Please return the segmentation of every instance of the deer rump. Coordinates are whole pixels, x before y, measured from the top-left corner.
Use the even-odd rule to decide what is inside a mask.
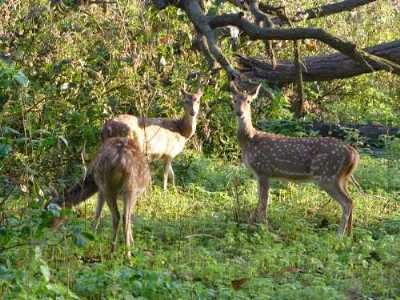
[[[111,213],[113,226],[113,234],[111,246],[111,252],[115,251],[120,220],[120,215],[117,203],[118,194],[120,194],[124,204],[123,217],[124,232],[127,255],[130,256],[130,247],[133,240],[131,224],[132,212],[139,195],[144,192],[151,180],[149,168],[147,161],[144,155],[140,150],[135,141],[126,137],[114,137],[106,140],[98,151],[93,161],[91,168],[91,172],[98,187],[99,192],[96,211],[95,224],[97,228],[104,203],[107,203]]]
[[[100,147],[95,157],[91,167],[91,173],[98,188],[106,187],[114,191],[118,191],[129,186],[130,189],[138,189],[138,193],[142,192],[150,180],[150,175],[148,166],[144,156],[134,141],[128,138],[122,138],[116,137],[108,140]]]

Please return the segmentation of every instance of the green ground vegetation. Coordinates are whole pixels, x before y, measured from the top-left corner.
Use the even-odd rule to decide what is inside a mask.
[[[210,72],[203,57],[190,49],[194,31],[184,14],[173,7],[159,12],[130,0],[118,0],[105,11],[97,5],[77,6],[74,1],[52,1],[63,4],[52,7],[46,0],[25,1],[0,1],[0,218],[0,299],[393,299],[400,298],[400,138],[382,136],[379,140],[379,149],[360,147],[361,160],[355,176],[361,188],[351,184],[350,191],[355,203],[353,237],[337,238],[336,232],[341,212],[339,205],[313,185],[274,182],[270,194],[269,227],[249,225],[248,218],[257,201],[256,183],[240,162],[226,74],[222,72]],[[160,166],[155,163],[152,189],[141,198],[135,211],[133,258],[125,258],[122,240],[113,258],[108,255],[112,224],[106,208],[98,232],[92,231],[95,197],[73,211],[43,210],[44,203],[50,199],[52,190],[60,191],[81,177],[99,143],[99,131],[105,120],[121,113],[142,114],[152,116],[178,116],[182,109],[180,90],[185,83],[193,91],[203,87],[202,109],[197,132],[188,144],[187,150],[174,163],[178,185],[164,193],[161,188]],[[305,90],[310,109],[304,121],[320,120],[349,123],[372,123],[400,127],[400,81],[398,76],[381,72],[350,79],[321,83],[306,83]],[[329,32],[364,47],[396,39],[400,25],[399,10],[393,1],[378,1],[354,11],[298,24],[324,28]],[[293,118],[291,88],[282,91],[263,84],[274,97],[268,98],[263,92],[253,105],[254,118],[258,127],[293,136],[314,135]],[[240,52],[247,55],[260,55],[264,44],[252,42],[241,36]],[[58,231],[49,230],[50,219],[62,213],[69,219]],[[300,4],[305,8],[328,2],[304,0],[288,4],[288,13],[293,13]],[[291,43],[280,43],[275,45],[280,59],[292,57]],[[213,12],[233,10],[229,4],[212,1],[207,4]],[[331,51],[318,42],[315,47],[305,47],[307,56]],[[231,60],[235,59],[228,39],[223,38],[220,46]],[[363,139],[354,131],[348,141],[363,147]]]

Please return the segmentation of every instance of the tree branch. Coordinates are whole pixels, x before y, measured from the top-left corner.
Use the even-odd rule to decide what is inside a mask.
[[[382,70],[378,64],[371,62],[370,66],[358,64],[353,60],[341,53],[337,53],[329,55],[314,56],[303,59],[305,68],[303,70],[303,81],[324,81],[351,77],[375,71]],[[250,77],[255,78],[262,79],[272,83],[283,84],[292,83],[296,81],[296,68],[292,61],[279,61],[275,69],[271,64],[256,58],[250,58],[239,56],[239,63],[241,66],[241,71]],[[394,63],[400,64],[400,40],[394,41],[363,49],[362,51],[368,54],[374,55],[380,59],[388,60]]]
[[[254,16],[257,26],[264,28],[271,28],[275,27],[269,16],[260,10],[258,5],[257,0],[248,0],[250,1],[249,5],[249,9],[253,16]],[[275,56],[273,49],[272,41],[270,40],[266,40],[265,43],[266,48],[267,52],[271,59],[273,65],[277,64],[276,63]]]
[[[169,5],[174,5],[184,10],[198,32],[206,38],[208,50],[211,54],[220,65],[228,74],[231,79],[239,76],[239,74],[226,58],[218,46],[214,31],[218,27],[236,26],[249,36],[252,40],[291,40],[314,39],[322,42],[342,53],[356,62],[358,68],[368,68],[370,73],[376,69],[383,70],[400,74],[400,66],[389,61],[385,61],[356,48],[355,43],[347,42],[335,37],[323,30],[318,28],[300,28],[280,29],[272,28],[272,24],[268,16],[260,11],[255,0],[249,0],[251,10],[256,19],[256,23],[262,23],[259,26],[243,18],[243,13],[216,15],[218,16],[206,16],[199,0],[153,0],[153,3],[160,8]],[[307,10],[307,18],[322,16],[334,13],[372,2],[375,0],[347,0],[339,3],[323,6],[317,9]],[[292,22],[286,16],[286,22]],[[270,28],[263,25],[270,25]]]
[[[217,44],[213,29],[209,25],[207,16],[204,13],[201,7],[199,2],[195,0],[182,0],[180,3],[181,8],[185,11],[188,16],[190,20],[194,25],[197,31],[201,34],[206,38],[208,48],[213,57],[217,60],[221,67],[225,69],[231,78],[235,78],[239,75],[237,72],[224,56]]]
[[[366,5],[373,2],[376,2],[376,0],[346,0],[339,2],[325,5],[308,9],[298,12],[292,17],[289,20],[285,18],[284,14],[281,13],[282,7],[274,7],[270,5],[261,2],[259,5],[260,10],[268,14],[276,14],[277,16],[271,20],[274,24],[280,26],[288,24],[288,21],[293,22],[298,22],[311,19],[323,17],[346,11],[349,11],[360,6]]]
[[[400,74],[400,66],[390,65],[384,62],[381,62],[366,54],[362,51],[357,51],[355,43],[347,42],[335,37],[323,30],[318,28],[295,28],[285,29],[281,28],[277,29],[265,28],[261,28],[250,22],[244,18],[242,13],[238,13],[236,14],[226,14],[208,17],[208,23],[211,28],[215,28],[229,26],[235,26],[239,28],[248,35],[251,39],[256,40],[268,39],[275,40],[288,40],[311,39],[316,39],[326,44],[351,58],[362,66],[371,68],[371,72],[376,68]]]
[[[308,9],[302,12],[298,12],[291,20],[293,22],[298,22],[303,20],[307,20],[315,18],[318,18],[338,13],[345,11],[349,11],[357,7],[371,3],[377,0],[346,0],[341,2],[326,5],[314,8]]]

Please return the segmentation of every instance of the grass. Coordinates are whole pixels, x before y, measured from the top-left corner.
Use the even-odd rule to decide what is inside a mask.
[[[124,249],[122,239],[116,254],[109,258],[109,243],[111,235],[111,219],[106,208],[98,233],[91,235],[95,198],[78,208],[78,217],[74,217],[56,233],[46,229],[40,242],[0,253],[0,291],[5,299],[41,299],[45,297],[63,299],[83,298],[92,299],[347,299],[399,299],[400,295],[400,197],[399,160],[363,155],[356,177],[365,191],[351,186],[351,194],[355,203],[353,237],[337,237],[336,232],[341,212],[339,205],[311,184],[273,183],[270,195],[271,202],[269,208],[270,225],[268,229],[261,225],[248,226],[247,219],[257,200],[256,185],[244,168],[218,159],[206,158],[190,152],[176,160],[177,187],[165,193],[161,190],[160,176],[154,175],[153,190],[140,200],[135,212],[133,257],[129,259],[124,256]]]

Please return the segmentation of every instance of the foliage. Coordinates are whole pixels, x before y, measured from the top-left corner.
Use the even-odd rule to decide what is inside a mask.
[[[190,50],[194,32],[183,13],[173,7],[159,12],[143,6],[143,2],[120,0],[110,3],[105,12],[100,5],[79,6],[76,1],[53,1],[53,6],[46,0],[24,1],[0,1],[0,199],[0,299],[172,299],[313,299],[376,298],[395,299],[400,295],[398,278],[400,249],[399,182],[399,140],[383,137],[380,144],[386,147],[380,151],[365,150],[356,177],[363,190],[351,189],[356,202],[354,238],[338,239],[334,234],[339,212],[338,206],[313,187],[273,183],[270,228],[248,226],[247,219],[256,202],[256,184],[239,164],[239,151],[235,134],[236,128],[226,76],[221,70],[208,70],[202,55]],[[165,193],[161,192],[159,176],[155,175],[152,193],[140,201],[134,226],[134,256],[130,261],[124,257],[122,244],[114,257],[109,257],[110,218],[107,213],[98,234],[90,229],[93,201],[84,204],[76,211],[59,211],[56,207],[46,211],[42,208],[54,189],[60,191],[83,175],[99,141],[99,131],[105,120],[121,113],[178,118],[182,110],[180,90],[185,84],[194,92],[200,87],[205,91],[197,133],[188,147],[204,153],[186,152],[175,165],[178,187]],[[338,82],[310,83],[306,85],[307,101],[312,104],[305,122],[294,121],[291,108],[294,98],[291,86],[283,90],[263,84],[261,95],[253,104],[253,117],[258,128],[293,136],[316,135],[305,126],[315,120],[367,123],[374,122],[399,127],[399,78],[391,74],[378,73]],[[396,38],[396,29],[400,25],[394,8],[384,1],[378,1],[374,8],[364,7],[359,10],[312,21],[310,25],[315,25],[365,46]],[[241,37],[240,50],[245,55],[259,55],[264,46]],[[70,220],[56,232],[47,228],[51,218],[60,214]],[[279,59],[292,56],[291,43],[275,43]],[[213,10],[230,11],[233,6],[213,1],[209,4]],[[303,1],[288,4],[288,13],[294,12],[298,5],[313,6],[316,2]],[[230,59],[235,59],[228,39],[224,38],[221,44]],[[304,45],[310,55],[328,51],[322,44],[312,49]],[[358,138],[357,132],[349,132],[349,139]]]
[[[13,229],[2,226],[2,245],[12,246],[21,242],[27,245],[1,251],[0,290],[6,299],[56,297],[61,298],[105,298],[126,299],[138,297],[142,299],[278,299],[319,299],[322,295],[328,299],[342,299],[354,294],[358,297],[395,299],[400,293],[397,274],[400,270],[398,259],[400,246],[399,185],[394,182],[390,185],[378,180],[382,176],[374,170],[380,170],[394,178],[399,178],[399,168],[390,166],[384,161],[363,155],[356,177],[364,191],[352,187],[352,196],[356,202],[354,237],[338,239],[335,233],[340,211],[339,205],[333,201],[325,202],[330,198],[312,185],[287,185],[276,182],[272,186],[269,230],[261,226],[254,227],[247,224],[247,219],[256,202],[255,184],[246,171],[238,166],[229,166],[221,159],[207,159],[197,154],[187,153],[176,162],[178,186],[165,194],[161,189],[160,180],[157,176],[150,196],[141,199],[137,208],[134,227],[134,258],[126,259],[121,240],[117,254],[109,258],[111,219],[107,209],[98,232],[93,237],[91,230],[85,231],[94,215],[93,201],[83,206],[78,214],[69,214],[70,221],[54,232],[45,226],[49,216],[60,213],[52,210],[46,212],[34,205],[24,209],[25,215],[20,219],[7,218],[7,222],[14,225]],[[240,216],[236,217],[236,205],[240,205]]]

